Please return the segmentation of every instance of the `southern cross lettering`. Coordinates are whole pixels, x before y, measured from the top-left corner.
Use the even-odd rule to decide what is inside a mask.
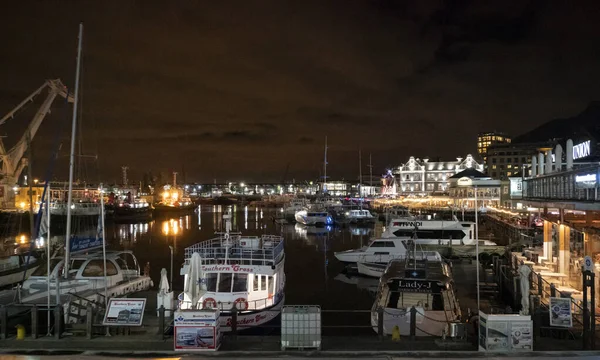
[[[249,267],[243,267],[239,265],[235,264],[237,265],[215,265],[205,266],[207,265],[202,266],[202,270],[204,271],[213,272],[223,272],[227,271],[236,272],[246,272],[248,273],[253,272],[253,269]]]

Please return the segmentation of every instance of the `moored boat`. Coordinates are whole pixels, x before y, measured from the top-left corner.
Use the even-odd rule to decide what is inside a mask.
[[[389,263],[380,281],[376,299],[372,307],[371,323],[375,332],[378,332],[378,309],[382,307],[383,325],[384,335],[391,335],[395,327],[399,327],[400,336],[410,335],[410,311],[413,306],[416,311],[416,336],[442,336],[447,329],[449,323],[459,320],[461,315],[459,303],[455,296],[452,278],[446,267],[442,263],[433,261],[409,259],[410,260],[395,260]]]
[[[274,235],[248,236],[227,231],[214,238],[193,245],[185,249],[185,261],[180,271],[184,277],[185,291],[178,296],[180,309],[193,309],[220,308],[221,330],[230,332],[233,319],[233,310],[235,306],[238,330],[265,324],[279,315],[284,303],[285,276],[284,269],[285,254],[283,237]],[[226,229],[230,228],[230,214],[224,216],[227,222]]]

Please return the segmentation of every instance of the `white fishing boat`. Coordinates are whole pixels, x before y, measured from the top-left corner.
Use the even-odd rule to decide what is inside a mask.
[[[0,288],[2,288],[10,286],[20,282],[29,277],[38,267],[40,263],[39,259],[33,255],[30,256],[28,261],[28,254],[17,254],[9,256],[0,257]]]
[[[454,220],[430,220],[414,218],[401,218],[391,220],[388,225],[386,230],[381,237],[392,238],[396,237],[403,238],[409,238],[416,235],[417,239],[417,244],[424,245],[451,245],[455,246],[466,245],[476,245],[476,228],[474,222],[470,222]],[[480,239],[478,244],[488,246],[498,245],[494,241]]]
[[[196,309],[219,308],[222,331],[230,331],[233,319],[232,308],[236,308],[237,324],[238,330],[262,325],[273,319],[280,313],[284,303],[285,276],[284,269],[284,237],[274,235],[248,236],[230,232],[230,214],[225,214],[226,232],[217,234],[217,237],[195,244],[185,249],[185,261],[180,271],[184,278],[185,291],[178,296],[180,309]]]
[[[375,222],[376,218],[371,214],[369,210],[363,209],[354,209],[344,212],[345,222],[352,224],[370,224]]]
[[[436,336],[441,337],[447,329],[449,323],[460,320],[461,312],[458,301],[455,296],[452,278],[442,263],[433,261],[409,259],[411,260],[397,260],[390,262],[381,278],[376,299],[372,307],[371,324],[374,330],[378,333],[378,309],[383,308],[383,331],[385,335],[391,335],[395,326],[399,328],[401,337],[410,335],[410,311],[413,306],[416,310],[416,336]]]
[[[288,220],[295,220],[295,215],[298,211],[305,210],[308,208],[309,203],[308,199],[304,198],[293,198],[286,206],[282,208],[282,215],[284,219]]]
[[[296,222],[308,226],[323,226],[332,225],[334,221],[332,216],[326,211],[301,210],[301,211],[296,212],[295,216]]]
[[[381,263],[386,264],[392,260],[397,259],[405,259],[411,247],[411,239],[405,238],[381,238],[372,240],[369,245],[358,249],[348,250],[334,253],[335,256],[339,261],[347,263]],[[436,258],[440,256],[439,252],[433,251],[423,251],[421,256]]]

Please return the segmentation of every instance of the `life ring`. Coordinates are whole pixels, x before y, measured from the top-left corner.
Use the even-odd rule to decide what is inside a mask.
[[[213,298],[205,298],[202,304],[202,308],[205,309],[213,309],[217,308],[217,301]]]
[[[248,309],[248,303],[246,299],[242,298],[239,298],[234,301],[234,305],[237,310],[239,310],[243,311]]]

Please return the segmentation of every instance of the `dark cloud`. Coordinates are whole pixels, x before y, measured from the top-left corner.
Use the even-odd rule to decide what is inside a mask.
[[[410,1],[376,0],[350,2],[341,0],[288,2],[274,0],[248,3],[173,1],[169,2],[125,1],[99,2],[18,1],[6,5],[0,41],[4,46],[0,62],[3,75],[0,85],[0,115],[4,114],[49,78],[60,77],[68,86],[73,86],[77,24],[81,19],[85,23],[81,129],[85,151],[98,154],[99,171],[118,178],[121,165],[128,164],[132,178],[151,167],[157,172],[185,166],[191,180],[195,174],[199,180],[240,176],[280,179],[290,161],[290,174],[317,177],[322,166],[324,140],[327,135],[332,176],[355,176],[357,147],[373,154],[375,169],[407,161],[408,156],[453,158],[474,152],[476,132],[496,129],[517,135],[553,118],[564,118],[578,113],[600,93],[600,55],[598,45],[600,1]],[[62,155],[69,144],[70,111],[55,103],[34,141],[34,165],[44,170],[50,150],[63,143]],[[36,108],[31,106],[0,129],[6,143],[17,141]],[[59,178],[66,178],[66,160],[54,171]]]

